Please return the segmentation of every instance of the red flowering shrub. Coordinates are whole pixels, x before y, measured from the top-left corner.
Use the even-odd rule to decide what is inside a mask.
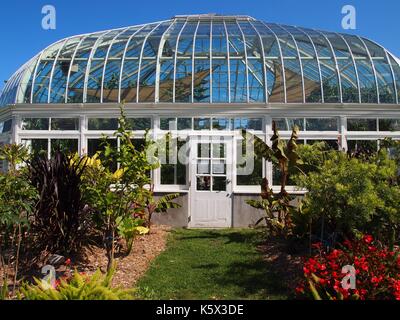
[[[319,299],[347,300],[350,299],[373,300],[394,299],[400,300],[400,262],[399,251],[395,252],[377,246],[372,236],[366,235],[361,239],[343,242],[343,249],[336,249],[326,252],[319,243],[313,246],[318,249],[319,253],[305,261],[303,268],[305,278],[300,283],[296,289],[296,296],[301,297]],[[342,272],[342,268],[349,265],[355,268],[355,288],[353,289],[342,285],[343,279],[348,275],[348,271]],[[347,278],[343,283],[348,284]]]

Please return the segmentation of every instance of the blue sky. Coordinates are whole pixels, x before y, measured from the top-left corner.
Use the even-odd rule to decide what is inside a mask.
[[[8,79],[17,68],[49,44],[67,36],[167,19],[177,14],[189,14],[208,13],[249,15],[265,21],[284,23],[333,31],[344,32],[341,27],[342,14],[341,10],[344,5],[349,4],[354,5],[357,11],[357,29],[352,32],[372,39],[381,44],[396,55],[400,57],[400,40],[398,34],[400,27],[400,1],[396,0],[263,0],[113,0],[49,0],[45,1],[31,0],[21,0],[17,1],[5,0],[0,4],[0,30],[2,43],[0,53],[0,89],[4,84],[4,80]],[[49,4],[54,5],[57,11],[57,30],[43,30],[41,26],[42,15],[41,10],[43,6]]]

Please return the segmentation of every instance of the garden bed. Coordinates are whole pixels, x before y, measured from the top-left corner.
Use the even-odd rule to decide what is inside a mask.
[[[146,271],[151,261],[159,255],[166,247],[166,241],[170,228],[166,226],[158,226],[154,225],[151,229],[150,233],[146,235],[137,236],[134,241],[132,252],[128,255],[125,254],[125,248],[122,248],[121,252],[115,256],[116,270],[113,280],[113,286],[128,288],[132,288],[136,282]],[[106,250],[100,246],[92,244],[93,245],[86,245],[79,254],[69,257],[65,257],[65,259],[70,259],[69,269],[76,269],[80,272],[91,275],[99,268],[104,274],[106,271],[107,263]],[[24,263],[21,267],[18,277],[19,283],[23,280],[31,282],[34,277],[41,277],[40,270],[46,263],[47,259],[43,256],[37,258],[38,262],[30,264]],[[63,275],[67,268],[64,263],[56,267],[58,277]],[[2,277],[4,271],[0,266],[0,284]],[[27,261],[27,257],[22,257],[21,261]],[[13,275],[9,273],[9,279],[12,279]]]

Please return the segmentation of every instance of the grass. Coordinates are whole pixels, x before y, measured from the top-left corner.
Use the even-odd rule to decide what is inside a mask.
[[[286,299],[285,290],[278,276],[268,268],[260,253],[256,249],[257,243],[260,239],[259,231],[246,229],[203,230],[184,229],[172,230],[168,240],[167,249],[154,260],[146,274],[138,281],[138,287],[147,289],[154,292],[154,299]]]

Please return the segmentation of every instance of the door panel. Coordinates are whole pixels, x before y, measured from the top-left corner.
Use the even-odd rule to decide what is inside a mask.
[[[217,137],[193,136],[191,139],[190,186],[190,210],[191,218],[190,227],[220,228],[225,227],[231,227],[232,221],[232,157],[233,153],[232,146],[232,137]]]

